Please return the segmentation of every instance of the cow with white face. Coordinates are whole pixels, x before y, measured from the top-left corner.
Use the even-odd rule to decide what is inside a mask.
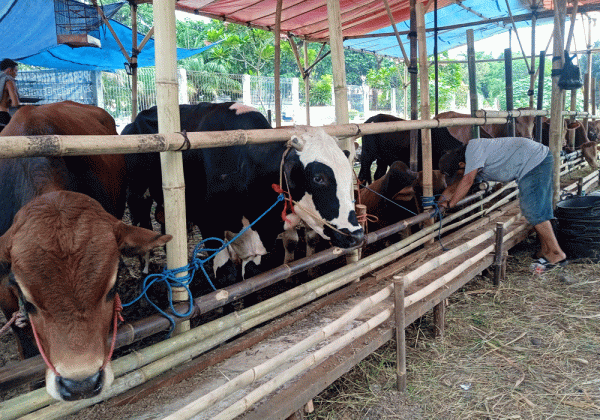
[[[203,237],[231,238],[250,223],[259,219],[246,234],[215,258],[214,271],[218,287],[223,287],[243,278],[248,278],[282,262],[272,259],[277,237],[283,230],[282,212],[284,204],[280,203],[260,219],[262,214],[276,201],[278,193],[273,190],[273,184],[283,183],[282,188],[290,192],[294,205],[294,212],[286,217],[286,228],[291,229],[301,220],[334,245],[346,248],[362,243],[364,233],[355,215],[352,186],[352,167],[334,138],[330,136],[321,128],[297,127],[301,132],[286,143],[277,143],[187,150],[183,152],[184,173],[186,186],[186,210],[188,222],[198,226]],[[271,129],[270,125],[263,115],[253,108],[236,103],[203,103],[196,105],[180,105],[181,129],[189,132],[234,130]],[[135,191],[130,197],[141,197],[148,188],[153,199],[162,205],[162,193],[158,153],[127,157]],[[125,128],[122,134],[148,134],[156,132],[156,107],[140,113],[134,122]],[[236,259],[242,260],[243,273],[233,266]],[[147,215],[131,215],[142,221]]]

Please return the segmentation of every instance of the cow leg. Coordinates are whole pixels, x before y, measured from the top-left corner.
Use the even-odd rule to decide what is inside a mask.
[[[297,247],[299,241],[299,237],[298,233],[296,229],[289,229],[291,230],[286,230],[280,234],[283,243],[285,255],[284,256],[284,264],[294,261],[295,257],[295,251]]]
[[[316,251],[316,248],[320,239],[319,234],[310,228],[305,229],[306,253],[307,257],[314,255]],[[308,274],[310,278],[316,278],[319,272],[318,267],[312,267],[308,269]]]
[[[379,179],[385,175],[387,171],[388,167],[388,166],[387,162],[383,162],[380,158],[377,161],[377,166],[376,170],[374,174],[374,178],[375,180]]]

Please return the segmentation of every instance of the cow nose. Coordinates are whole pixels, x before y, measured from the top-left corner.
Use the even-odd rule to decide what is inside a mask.
[[[97,372],[97,373],[82,380],[73,380],[59,376],[56,377],[57,386],[61,397],[66,401],[73,401],[92,397],[98,395],[102,389],[104,377],[104,371],[102,370]]]
[[[360,245],[364,239],[364,231],[365,230],[361,229],[351,232],[346,228],[341,229],[339,232],[330,228],[329,226],[325,226],[324,233],[331,238],[332,245],[342,248],[349,248]]]

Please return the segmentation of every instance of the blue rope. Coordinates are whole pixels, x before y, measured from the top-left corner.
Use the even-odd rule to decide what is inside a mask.
[[[436,210],[432,216],[435,222],[436,217],[439,218],[439,222],[440,224],[438,230],[438,241],[443,251],[449,251],[443,244],[441,238],[441,234],[443,217],[443,213],[440,209],[436,200],[435,197],[428,197],[422,196],[422,204],[423,208],[432,207]]]
[[[189,286],[192,281],[197,270],[201,269],[213,290],[217,290],[205,269],[204,264],[213,258],[253,226],[279,203],[285,199],[284,195],[280,194],[274,204],[272,205],[254,221],[243,229],[229,241],[227,243],[222,239],[214,237],[207,238],[202,240],[195,246],[191,260],[186,266],[173,269],[165,269],[160,273],[150,274],[144,279],[141,292],[136,298],[121,306],[128,307],[138,301],[143,297],[161,314],[168,319],[171,325],[168,335],[171,334],[176,324],[174,318],[155,304],[147,295],[148,290],[157,282],[164,281],[168,290],[169,304],[172,314],[178,317],[186,317],[192,314],[193,310],[193,297]],[[177,312],[174,307],[172,299],[172,287],[180,287],[185,289],[188,295],[189,303],[189,309],[184,313]],[[221,245],[217,248],[205,248],[202,246],[209,241],[218,241]],[[199,252],[213,252],[207,258],[198,258]],[[187,272],[186,276],[177,277],[177,273]]]

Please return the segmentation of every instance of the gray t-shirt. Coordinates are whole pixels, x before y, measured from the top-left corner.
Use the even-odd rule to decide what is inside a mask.
[[[465,174],[481,168],[479,175],[485,180],[505,183],[515,180],[520,181],[522,177],[542,162],[546,157],[549,151],[549,147],[529,139],[517,137],[505,137],[507,138],[484,139],[471,139],[466,147],[465,158]]]

